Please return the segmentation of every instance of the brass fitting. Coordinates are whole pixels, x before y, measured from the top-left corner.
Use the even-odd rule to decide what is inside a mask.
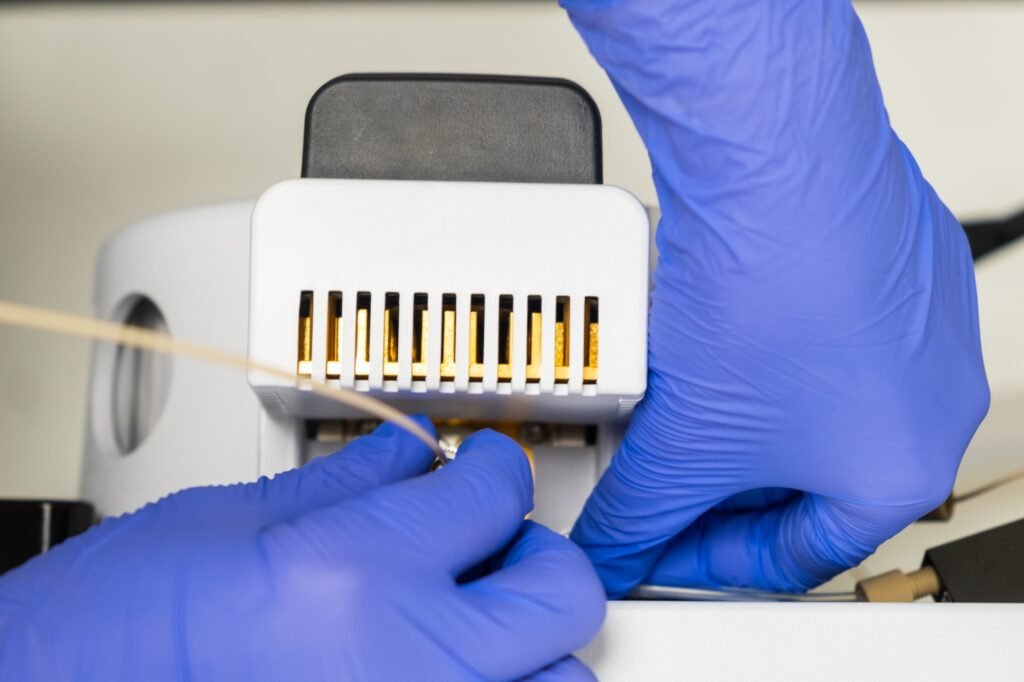
[[[942,589],[941,582],[933,567],[927,566],[907,574],[899,570],[895,570],[860,581],[856,586],[856,593],[859,601],[878,602],[911,602],[923,597],[937,595]]]

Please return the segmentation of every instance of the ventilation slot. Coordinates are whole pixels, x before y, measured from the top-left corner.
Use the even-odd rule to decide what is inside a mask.
[[[411,373],[413,381],[422,381],[426,379],[427,373],[428,343],[429,335],[428,298],[426,293],[416,293],[413,300],[412,359]]]
[[[440,377],[442,381],[454,381],[456,369],[456,296],[450,293],[442,295],[442,337],[441,356]]]
[[[498,316],[498,341],[497,364],[497,382],[502,383],[511,383],[513,359],[513,332],[514,328],[513,299],[512,295],[503,295],[499,297]]]
[[[327,357],[326,376],[330,379],[339,379],[341,374],[341,347],[343,336],[343,300],[341,292],[333,291],[328,293],[328,314]]]
[[[463,368],[470,383],[483,383],[485,374],[485,358],[491,356],[498,385],[511,383],[518,351],[528,385],[540,383],[544,368],[550,368],[555,384],[569,384],[573,361],[581,366],[583,384],[592,385],[598,382],[600,329],[598,298],[593,296],[577,299],[575,305],[582,305],[582,348],[571,349],[572,298],[564,295],[555,296],[552,345],[549,359],[542,356],[544,330],[542,295],[529,295],[525,302],[526,343],[522,351],[515,348],[515,297],[511,294],[500,294],[488,313],[487,294],[469,294],[468,321],[459,319],[456,293],[446,293],[440,296],[440,329],[433,332],[440,360],[436,368],[430,366],[431,335],[429,297],[427,293],[414,293],[411,298],[412,310],[406,321],[411,327],[404,335],[400,333],[401,295],[397,292],[385,292],[378,301],[384,306],[377,320],[382,326],[379,337],[374,337],[370,325],[374,323],[371,292],[356,292],[349,344],[354,342],[354,352],[346,369],[342,365],[344,331],[343,292],[334,290],[326,293],[326,355],[326,379],[338,380],[345,375],[364,382],[377,372],[386,381],[397,381],[401,372],[400,358],[402,345],[409,344],[411,364],[408,370],[411,381],[424,382],[435,368],[441,382],[454,382],[459,370]],[[304,378],[313,375],[313,328],[314,292],[302,290],[299,303],[297,357],[297,373]],[[462,361],[467,366],[459,368],[456,350],[461,320],[467,351]],[[371,337],[381,342],[380,368],[371,367]],[[493,338],[486,334],[488,322],[497,330]],[[496,346],[490,356],[486,346],[488,337]],[[498,392],[508,393],[507,386]]]
[[[370,329],[371,295],[367,292],[358,292],[356,300],[355,376],[356,380],[368,380],[370,369]]]
[[[385,294],[384,309],[383,350],[383,378],[388,381],[397,379],[399,368],[398,349],[399,327],[399,294],[392,292]]]
[[[312,375],[312,325],[313,295],[312,291],[302,291],[300,296],[298,325],[297,374],[306,378]]]

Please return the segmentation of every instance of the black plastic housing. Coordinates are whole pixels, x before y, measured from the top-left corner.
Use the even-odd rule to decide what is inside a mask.
[[[564,79],[471,75],[413,74],[352,74],[333,79],[320,88],[310,100],[306,113],[302,177],[321,178],[555,183],[593,184],[602,182],[601,124],[597,106],[584,89]]]
[[[930,549],[926,553],[923,564],[934,568],[943,586],[940,601],[994,603],[1024,603],[1024,519],[993,529]]]
[[[94,521],[94,510],[92,505],[84,502],[43,500],[0,500],[0,574],[21,564],[36,555],[46,551],[63,541],[88,529]]]
[[[999,249],[1024,236],[1024,211],[1004,219],[982,222],[964,223],[963,225],[969,241],[973,257],[977,259]]]

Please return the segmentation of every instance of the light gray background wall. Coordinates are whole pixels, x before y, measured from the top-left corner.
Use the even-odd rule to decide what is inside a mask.
[[[276,181],[298,175],[303,111],[308,97],[321,83],[338,74],[357,71],[450,71],[562,76],[578,81],[594,95],[604,116],[606,182],[627,187],[647,203],[655,203],[645,152],[611,89],[553,2],[411,3],[341,2],[232,4],[30,4],[0,7],[0,297],[77,312],[89,312],[93,258],[103,239],[118,228],[147,215],[184,206],[254,196]],[[861,3],[893,121],[944,198],[961,218],[1000,214],[1024,206],[1024,129],[1021,67],[1024,61],[1024,2],[931,2],[920,0]],[[0,496],[77,496],[89,348],[81,343],[0,328]]]

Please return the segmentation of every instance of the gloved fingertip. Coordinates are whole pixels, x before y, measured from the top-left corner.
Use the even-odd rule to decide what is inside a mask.
[[[413,477],[427,472],[434,460],[434,453],[422,440],[397,424],[385,421],[370,433],[355,439],[340,450],[330,455],[316,458],[305,466],[279,477],[272,483],[276,490],[285,490],[285,483],[291,483],[291,495],[302,501],[302,507],[307,508],[361,494],[380,486]],[[424,416],[418,415],[411,418],[431,434],[435,433],[432,423]],[[313,490],[306,490],[303,486],[311,486]]]
[[[466,438],[460,445],[456,459],[477,458],[484,456],[498,460],[516,475],[532,482],[532,471],[527,455],[518,442],[506,435],[491,429],[483,429]]]
[[[501,558],[500,567],[505,568],[516,565],[526,557],[532,554],[543,550],[545,546],[551,545],[559,540],[565,542],[562,538],[545,527],[533,521],[528,520],[523,522],[522,526],[517,534],[510,543],[507,550]]]
[[[486,604],[515,603],[517,607],[508,611],[506,632],[511,624],[529,632],[528,636],[549,647],[552,654],[567,653],[585,646],[601,628],[606,614],[606,600],[602,586],[590,563],[580,549],[564,537],[537,523],[528,521],[521,524],[517,533],[506,548],[501,564],[491,574],[464,587],[464,594],[487,612],[492,609]],[[546,662],[543,658],[536,661],[537,666]]]
[[[533,507],[533,479],[532,470],[529,460],[521,446],[512,438],[491,429],[484,429],[471,435],[461,443],[456,457],[447,467],[472,467],[485,466],[489,469],[497,467],[508,480],[510,486],[520,493],[526,513]]]
[[[506,569],[543,556],[549,564],[548,570],[557,565],[556,572],[568,582],[564,588],[572,603],[580,607],[588,603],[593,607],[589,613],[581,615],[581,623],[587,623],[586,630],[593,635],[600,628],[605,616],[605,591],[588,558],[580,548],[563,536],[536,522],[528,520],[524,522],[519,532],[510,545],[502,561],[501,568]]]

